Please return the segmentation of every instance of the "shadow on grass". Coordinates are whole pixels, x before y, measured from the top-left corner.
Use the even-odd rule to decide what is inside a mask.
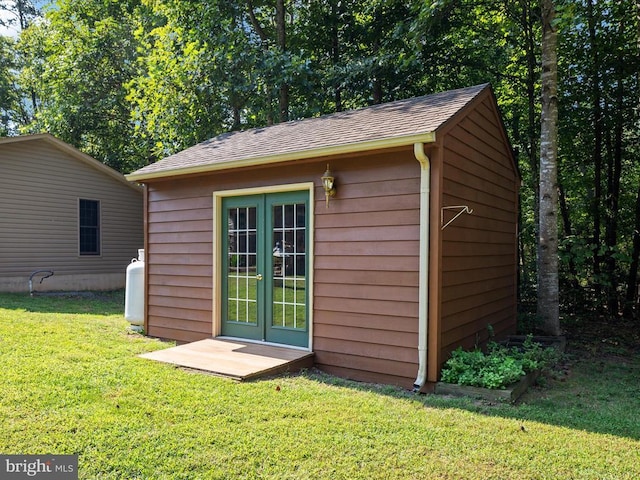
[[[66,292],[34,293],[33,297],[26,293],[0,293],[0,308],[15,310],[22,310],[30,312],[49,313],[60,313],[81,314],[85,313],[111,315],[124,314],[124,290],[114,290],[116,291],[92,292]]]
[[[316,370],[312,370],[303,374],[309,379],[330,385],[360,390],[402,398],[422,404],[425,408],[458,409],[484,415],[512,419],[519,424],[519,428],[528,429],[535,428],[532,423],[541,423],[561,427],[640,440],[640,387],[640,358],[633,355],[612,355],[593,356],[581,349],[576,350],[569,348],[562,371],[541,377],[541,383],[532,388],[515,404],[491,402],[468,398],[458,398],[428,394],[414,394],[396,387],[350,381],[331,376]]]

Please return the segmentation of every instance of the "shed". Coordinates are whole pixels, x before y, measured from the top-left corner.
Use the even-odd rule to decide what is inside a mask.
[[[127,181],[123,175],[48,133],[0,138],[0,264],[0,291],[16,292],[29,290],[29,280],[32,276],[33,290],[64,291],[91,290],[106,290],[124,288],[126,267],[143,245],[143,189]]]
[[[214,337],[228,337],[313,350],[317,368],[340,376],[426,390],[438,379],[440,368],[452,349],[486,341],[490,330],[498,337],[514,332],[516,323],[517,229],[519,176],[491,86],[481,85],[344,112],[220,135],[134,172],[127,179],[145,184],[146,311],[145,330],[152,336],[188,342]],[[335,191],[327,195],[322,181],[333,176]]]

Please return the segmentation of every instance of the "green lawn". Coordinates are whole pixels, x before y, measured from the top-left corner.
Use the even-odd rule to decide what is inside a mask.
[[[167,346],[157,341],[127,332],[122,313],[122,292],[91,298],[53,298],[0,294],[0,364],[2,368],[2,389],[0,395],[0,452],[4,454],[79,454],[80,479],[210,479],[262,478],[281,479],[635,479],[640,476],[640,360],[624,351],[609,352],[605,358],[582,349],[571,353],[566,375],[526,395],[519,406],[497,405],[411,393],[389,387],[353,383],[315,372],[248,383],[239,383],[138,358],[138,354]]]

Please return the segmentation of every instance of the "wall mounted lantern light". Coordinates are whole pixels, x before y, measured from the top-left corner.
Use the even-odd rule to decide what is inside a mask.
[[[330,197],[335,196],[336,191],[335,186],[335,179],[330,169],[329,164],[327,164],[327,169],[321,178],[323,187],[325,192],[326,203],[326,207],[329,208],[329,201]]]

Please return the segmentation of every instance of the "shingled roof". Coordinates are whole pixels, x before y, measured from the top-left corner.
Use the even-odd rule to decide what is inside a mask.
[[[344,153],[378,148],[383,142],[385,146],[408,145],[420,141],[425,143],[435,141],[435,132],[483,91],[491,87],[487,84],[486,84],[371,106],[366,108],[278,124],[272,126],[222,134],[138,170],[127,176],[128,180],[135,181],[177,175],[219,170],[278,161],[288,161],[338,153]]]

